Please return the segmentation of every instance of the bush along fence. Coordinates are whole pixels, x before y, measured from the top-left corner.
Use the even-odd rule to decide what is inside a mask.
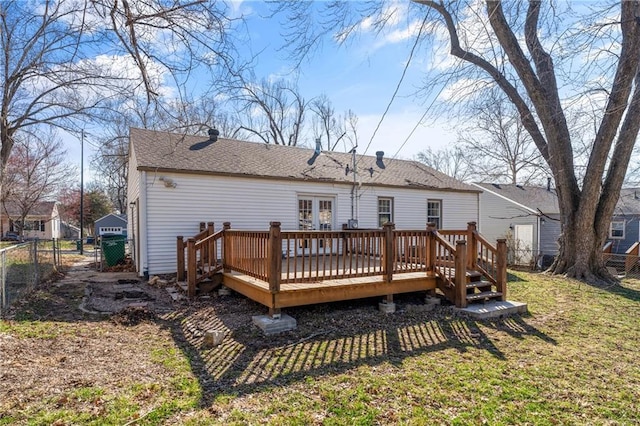
[[[4,316],[9,307],[21,299],[35,288],[37,284],[50,278],[61,267],[61,251],[60,240],[36,240],[0,249],[0,316]]]

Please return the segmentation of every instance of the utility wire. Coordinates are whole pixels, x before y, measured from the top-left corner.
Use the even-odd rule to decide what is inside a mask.
[[[411,64],[414,55],[421,38],[424,28],[427,22],[428,14],[423,20],[418,33],[416,37],[415,41],[411,49],[409,57],[403,69],[403,71],[390,100],[387,105],[364,151],[360,156],[356,164],[356,165],[360,162],[361,158],[365,156],[373,141],[392,104],[394,101],[404,80],[410,64]]]

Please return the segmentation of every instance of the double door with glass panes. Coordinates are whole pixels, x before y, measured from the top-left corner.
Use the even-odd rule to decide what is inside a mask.
[[[298,199],[298,214],[299,222],[298,229],[301,231],[329,231],[333,230],[334,213],[334,198],[322,197],[305,196]],[[327,252],[336,248],[338,242],[331,243],[332,239],[315,237],[300,239],[298,243],[298,254],[306,254],[322,252]]]

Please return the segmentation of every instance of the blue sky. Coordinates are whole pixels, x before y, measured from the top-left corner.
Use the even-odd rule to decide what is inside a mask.
[[[372,138],[374,130],[392,99],[410,53],[412,38],[403,38],[407,25],[398,24],[398,32],[377,36],[364,32],[351,42],[341,47],[329,40],[324,41],[322,49],[318,51],[298,69],[299,74],[298,85],[306,100],[324,93],[329,97],[338,113],[352,109],[359,118],[359,143],[358,152],[373,155],[375,151],[382,150],[388,157],[412,158],[419,152],[429,147],[437,149],[451,144],[456,138],[452,123],[443,118],[435,122],[431,120],[419,125],[410,137],[412,131],[420,121],[431,100],[415,98],[416,89],[426,76],[427,61],[418,54],[414,59],[398,92],[376,135]],[[286,57],[286,53],[278,50],[284,42],[280,36],[282,29],[279,20],[263,18],[268,14],[267,4],[257,1],[237,3],[247,20],[253,52],[261,52],[256,70],[257,77],[290,76],[293,62]]]
[[[416,89],[425,79],[428,66],[424,50],[416,55],[388,112],[380,124],[382,116],[392,99],[410,52],[412,39],[406,35],[409,24],[400,22],[392,33],[375,36],[364,31],[351,42],[341,47],[330,40],[325,40],[322,49],[317,52],[292,73],[294,64],[280,48],[283,44],[280,19],[266,19],[269,5],[260,1],[232,2],[236,13],[244,15],[249,43],[240,44],[240,53],[248,56],[259,53],[256,63],[255,73],[258,79],[282,77],[289,79],[297,78],[298,88],[306,100],[324,94],[330,98],[337,113],[343,113],[350,109],[358,116],[358,154],[374,155],[375,151],[384,151],[386,157],[411,158],[428,147],[435,149],[450,145],[456,138],[455,125],[443,118],[418,124],[423,114],[430,104],[431,99],[417,99],[415,95]],[[69,136],[67,142],[71,159],[80,159],[79,141]],[[91,176],[89,160],[93,152],[89,137],[85,149],[85,176]],[[308,135],[302,143],[313,146],[312,136]],[[379,129],[373,137],[374,130],[380,123]]]

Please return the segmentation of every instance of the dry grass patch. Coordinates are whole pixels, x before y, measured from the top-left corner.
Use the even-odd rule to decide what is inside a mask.
[[[240,296],[216,297],[178,306],[173,313],[162,316],[148,313],[135,320],[119,317],[96,319],[74,313],[74,292],[67,289],[64,298],[53,289],[37,294],[21,318],[0,324],[0,352],[9,354],[0,361],[0,424],[123,424],[134,420],[141,424],[506,424],[635,424],[640,416],[640,373],[636,363],[640,353],[640,281],[626,281],[620,286],[598,289],[575,281],[517,272],[510,286],[510,299],[528,302],[530,315],[489,321],[476,321],[459,316],[452,307],[443,306],[429,312],[422,306],[419,294],[398,297],[398,313],[385,315],[376,310],[377,301],[367,300],[297,308],[286,311],[298,320],[298,330],[277,336],[263,336],[250,322],[250,316],[265,313],[263,308]],[[216,329],[227,333],[222,344],[211,349],[203,345],[204,332]],[[43,299],[57,307],[43,319]]]

